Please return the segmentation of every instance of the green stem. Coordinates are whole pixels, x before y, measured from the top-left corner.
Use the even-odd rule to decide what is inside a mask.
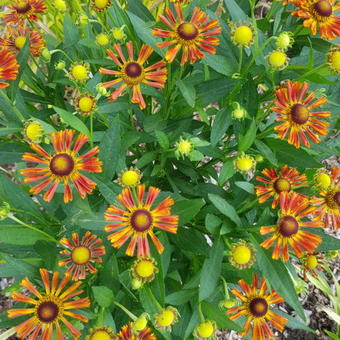
[[[74,62],[63,50],[59,49],[54,49],[56,50],[51,51],[51,54],[55,52],[59,52],[63,54],[64,54],[64,55],[71,63],[75,63]]]
[[[91,113],[90,116],[90,141],[91,147],[92,149],[94,145],[93,134],[93,117],[94,113]]]
[[[202,323],[205,322],[205,318],[202,312],[201,306],[201,302],[199,302],[198,309],[200,320]]]
[[[37,70],[39,70],[45,78],[48,78],[44,71],[41,67],[36,60],[34,56],[31,55],[31,59],[37,68]]]
[[[56,239],[47,233],[31,225],[29,225],[15,217],[14,215],[10,214],[9,213],[8,218],[9,218],[23,226],[27,228],[35,231],[42,234],[48,238],[52,241],[56,243],[59,242]]]
[[[239,61],[238,72],[240,75],[242,67],[243,52],[243,48],[241,45],[239,48]]]
[[[99,312],[97,322],[97,326],[99,327],[103,326],[104,322],[104,317],[105,307],[101,307]]]
[[[11,336],[16,333],[16,331],[14,327],[13,327],[9,329],[5,332],[0,335],[0,340],[5,340],[9,338]]]
[[[25,121],[25,119],[23,115],[21,113],[12,103],[5,92],[2,90],[0,90],[0,95],[6,103],[10,106],[17,117],[21,122],[24,121]]]
[[[264,50],[269,43],[277,37],[273,36],[269,38],[268,38],[260,49],[255,50],[252,58],[249,63],[245,68],[245,71],[241,73],[244,74],[246,74],[247,73],[249,69],[255,61],[258,56],[261,55]]]
[[[224,291],[226,299],[229,299],[230,298],[229,291],[227,285],[227,283],[223,277],[221,275],[221,280],[223,281]]]
[[[125,307],[116,301],[113,301],[113,303],[126,313],[133,321],[136,321],[138,319],[137,316],[136,316]]]

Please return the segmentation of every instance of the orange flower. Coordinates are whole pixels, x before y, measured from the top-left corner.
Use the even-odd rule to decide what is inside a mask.
[[[315,96],[314,92],[307,93],[309,86],[306,82],[303,83],[288,81],[275,91],[276,99],[271,110],[277,113],[276,121],[283,123],[273,128],[278,132],[278,137],[283,140],[288,135],[288,143],[293,144],[296,148],[300,148],[300,139],[305,146],[310,147],[310,144],[305,134],[307,134],[314,143],[319,143],[320,141],[318,134],[325,136],[327,132],[328,123],[315,118],[326,118],[330,117],[330,112],[311,112],[311,110],[327,102],[327,98],[323,97],[318,98],[314,103],[311,103]]]
[[[96,157],[92,157],[99,152],[99,148],[95,147],[90,150],[81,156],[77,156],[80,149],[89,139],[83,134],[79,134],[72,148],[71,147],[75,131],[73,130],[64,130],[57,132],[51,133],[51,139],[55,152],[51,155],[42,148],[38,144],[32,143],[31,148],[40,155],[25,152],[22,159],[27,162],[42,164],[40,168],[28,168],[19,171],[25,178],[25,183],[31,183],[42,180],[44,181],[30,189],[30,193],[38,194],[49,185],[53,183],[43,196],[46,201],[51,201],[59,184],[63,182],[64,188],[64,203],[72,201],[73,197],[71,188],[68,182],[72,182],[82,198],[91,193],[97,184],[80,173],[80,170],[92,172],[102,172],[101,166],[102,162]]]
[[[151,329],[147,327],[142,330],[137,332],[133,330],[133,326],[134,326],[133,322],[131,322],[127,325],[123,326],[121,330],[117,335],[115,339],[116,340],[157,340],[156,336],[152,333]]]
[[[267,291],[267,286],[266,281],[262,279],[259,286],[258,276],[254,273],[252,285],[248,285],[244,280],[239,280],[238,284],[243,292],[241,292],[237,289],[232,289],[231,291],[237,298],[241,300],[242,304],[239,306],[228,309],[227,314],[231,314],[229,317],[232,321],[242,316],[246,316],[247,318],[246,322],[243,327],[245,331],[240,334],[245,337],[248,333],[252,322],[253,322],[252,340],[261,340],[273,338],[274,334],[268,325],[266,319],[277,329],[282,332],[287,321],[287,319],[270,310],[270,305],[277,304],[285,301],[284,299],[273,290],[269,294]]]
[[[4,18],[6,22],[10,22],[15,24],[22,23],[24,20],[35,21],[39,20],[37,14],[43,13],[47,8],[45,4],[44,5],[44,0],[12,0],[8,7],[12,10],[10,14],[6,14]]]
[[[7,29],[8,33],[4,34],[4,38],[0,38],[0,46],[5,49],[18,53],[20,49],[24,47],[27,39],[29,39],[30,50],[33,56],[38,57],[41,53],[41,51],[45,44],[44,40],[41,34],[36,30],[31,30],[27,27],[21,26],[14,28],[8,24]]]
[[[131,87],[133,92],[131,102],[134,103],[138,103],[140,108],[144,109],[146,106],[144,99],[141,92],[141,84],[143,83],[150,86],[158,88],[163,88],[167,78],[167,69],[163,67],[167,64],[162,60],[148,67],[144,67],[143,65],[153,52],[152,47],[144,44],[142,46],[137,60],[134,59],[133,46],[132,40],[126,43],[129,59],[126,59],[123,53],[120,45],[114,43],[114,47],[118,55],[118,56],[111,50],[107,49],[106,53],[120,69],[119,71],[110,70],[104,68],[100,68],[99,73],[118,76],[117,79],[101,84],[106,88],[122,83],[119,88],[112,93],[109,101],[115,101],[122,94],[126,87]]]
[[[311,200],[312,205],[316,207],[314,214],[315,218],[321,220],[325,223],[325,227],[333,226],[334,230],[340,229],[340,168],[333,168],[331,171],[331,183],[329,187],[323,191],[319,192],[321,197],[313,197]]]
[[[17,333],[20,338],[25,338],[30,335],[29,340],[36,340],[41,333],[39,339],[50,340],[54,339],[54,328],[56,332],[55,336],[59,339],[64,339],[60,323],[61,322],[66,326],[74,338],[80,338],[81,332],[72,325],[65,317],[68,316],[86,323],[88,319],[80,314],[69,310],[86,308],[90,306],[90,301],[88,297],[75,300],[70,300],[81,294],[84,290],[77,290],[81,283],[80,281],[72,285],[63,291],[70,280],[70,275],[66,274],[58,286],[59,276],[58,272],[53,273],[52,281],[50,281],[49,274],[46,269],[40,269],[40,273],[45,289],[45,294],[39,292],[33,285],[28,278],[23,279],[20,285],[34,295],[38,299],[35,299],[17,292],[12,293],[12,298],[16,301],[27,303],[34,306],[30,308],[11,309],[7,311],[9,319],[32,314],[31,318],[14,327]]]
[[[101,245],[102,240],[98,238],[89,231],[88,230],[80,242],[78,233],[73,233],[72,236],[73,243],[66,238],[61,238],[60,243],[65,247],[69,249],[67,250],[60,251],[60,254],[66,255],[68,258],[64,260],[59,261],[59,266],[71,263],[71,264],[66,271],[72,275],[72,280],[78,280],[85,279],[86,275],[86,269],[92,274],[97,271],[95,267],[90,262],[102,262],[102,257],[105,253],[105,247]]]
[[[296,0],[292,2],[300,9],[292,12],[291,15],[294,16],[299,17],[304,19],[303,26],[305,27],[309,27],[313,35],[317,35],[317,28],[319,28],[321,37],[329,40],[333,40],[340,36],[340,16],[336,15],[335,16],[335,12],[340,9],[340,3],[334,5],[334,0]]]
[[[259,203],[263,203],[273,196],[274,199],[272,203],[272,207],[273,209],[278,205],[281,192],[290,192],[297,187],[308,186],[307,179],[305,175],[301,175],[297,170],[293,168],[289,168],[287,164],[281,168],[279,175],[275,169],[265,169],[260,172],[268,178],[264,178],[257,175],[256,180],[266,184],[263,186],[256,186],[256,194],[259,198]]]
[[[0,50],[0,80],[2,79],[7,80],[15,80],[17,76],[19,66],[16,60],[15,55],[7,50]],[[0,81],[0,90],[1,89],[8,87],[10,85],[8,83]]]
[[[215,54],[216,51],[214,47],[219,45],[219,39],[212,36],[221,34],[222,31],[218,21],[214,20],[209,21],[209,17],[202,11],[198,8],[195,8],[190,21],[186,21],[183,16],[182,7],[179,3],[175,3],[174,6],[177,16],[177,20],[172,11],[168,8],[165,9],[165,15],[160,15],[159,19],[172,30],[170,31],[158,28],[153,29],[152,34],[158,37],[166,38],[170,38],[170,40],[165,42],[157,43],[157,47],[164,48],[175,45],[166,52],[166,60],[171,63],[175,58],[181,48],[183,49],[181,61],[181,65],[183,65],[189,60],[191,64],[195,63],[197,59],[201,59],[205,56],[201,49],[211,54]]]
[[[115,232],[107,237],[111,242],[113,247],[118,248],[122,247],[125,242],[131,237],[131,240],[125,254],[130,256],[134,255],[137,244],[137,256],[150,256],[150,252],[148,240],[149,235],[159,253],[163,253],[164,247],[155,235],[153,229],[158,228],[173,233],[177,233],[178,216],[170,216],[170,208],[174,203],[172,198],[168,197],[161,202],[158,206],[153,209],[151,207],[159,194],[161,190],[151,186],[148,191],[145,200],[143,199],[145,192],[145,185],[138,185],[135,197],[130,188],[125,188],[117,198],[126,209],[124,210],[118,207],[112,205],[105,211],[105,219],[109,221],[115,221],[116,223],[106,226],[105,229],[108,232],[114,231]]]
[[[279,220],[276,226],[262,226],[259,232],[263,235],[270,233],[274,233],[273,236],[261,243],[261,246],[267,249],[271,247],[276,242],[272,257],[274,259],[278,259],[281,257],[284,262],[288,261],[289,257],[288,250],[288,246],[292,246],[291,247],[297,257],[301,257],[303,254],[303,250],[307,252],[312,252],[323,242],[321,237],[302,230],[300,228],[322,228],[324,224],[320,221],[303,221],[301,220],[315,211],[315,207],[311,207],[307,198],[295,192],[289,193],[284,192],[280,194],[280,207]]]

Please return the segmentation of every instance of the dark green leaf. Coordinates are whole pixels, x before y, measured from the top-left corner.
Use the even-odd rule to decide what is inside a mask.
[[[242,224],[241,220],[237,214],[236,211],[233,206],[229,204],[226,200],[219,196],[214,194],[208,194],[209,199],[210,199],[213,204],[221,213],[229,218],[240,227]]]
[[[190,222],[197,214],[205,204],[205,202],[201,199],[190,199],[192,200],[187,200],[177,201],[174,205],[172,209],[172,213],[175,215],[179,215],[179,223],[180,225],[184,225]]]
[[[106,308],[110,306],[112,304],[114,297],[112,290],[111,290],[105,286],[92,286],[92,289],[94,296],[95,299],[100,306]]]
[[[243,136],[241,135],[239,139],[238,147],[238,151],[241,152],[243,152],[250,148],[254,141],[256,137],[256,134],[257,128],[255,120],[254,119],[251,123],[250,127],[247,130],[246,134]]]
[[[216,115],[215,119],[212,126],[210,140],[213,146],[215,146],[220,140],[222,138],[232,122],[231,113],[232,108],[228,107],[227,109],[223,109],[219,111]]]

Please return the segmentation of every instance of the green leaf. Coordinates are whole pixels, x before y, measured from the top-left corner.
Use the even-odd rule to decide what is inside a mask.
[[[259,140],[255,139],[255,141],[254,142],[256,147],[263,156],[271,163],[275,166],[277,167],[278,165],[278,161],[274,153],[273,152],[266,144]]]
[[[19,186],[14,183],[4,175],[0,175],[0,198],[7,202],[13,207],[17,207],[21,209],[30,212],[37,216],[42,217],[44,216],[39,208],[39,205],[35,203],[29,195]],[[20,203],[18,207],[18,202]]]
[[[254,119],[251,123],[250,127],[247,130],[246,134],[243,136],[241,135],[239,139],[238,146],[238,150],[239,152],[243,152],[250,148],[254,141],[256,137],[256,134],[257,128],[255,120]]]
[[[136,164],[136,167],[140,169],[146,166],[152,162],[157,156],[157,152],[153,151],[148,151],[150,152],[147,152],[140,158]]]
[[[196,95],[196,91],[193,85],[188,81],[182,80],[178,80],[176,83],[180,90],[184,98],[190,107],[194,107],[195,105]]]
[[[20,162],[25,151],[26,152],[31,150],[26,146],[26,145],[14,143],[6,143],[0,145],[0,164],[16,162]]]
[[[0,136],[6,136],[12,134],[14,134],[22,130],[22,128],[17,127],[13,127],[11,128],[0,128]]]
[[[221,213],[229,218],[235,223],[239,226],[243,226],[241,220],[233,206],[229,204],[226,200],[219,196],[214,194],[208,194],[209,199],[210,199],[213,204]]]
[[[336,250],[340,249],[340,239],[334,237],[324,232],[324,230],[320,228],[308,228],[308,232],[309,231],[314,234],[318,235],[322,237],[322,242],[316,251],[321,252],[327,251],[330,250]]]
[[[235,65],[231,63],[229,59],[224,56],[220,55],[216,55],[209,54],[207,53],[204,59],[204,60],[207,64],[209,66],[217,72],[222,74],[226,76],[231,76],[234,72],[235,74]]]
[[[235,185],[247,192],[251,194],[255,194],[254,185],[251,183],[243,181],[237,181],[236,180]]]
[[[50,242],[43,240],[39,240],[34,246],[34,250],[38,253],[43,261],[44,265],[44,268],[51,270],[53,270],[54,269],[57,258],[58,251],[55,243]]]
[[[287,327],[295,329],[300,329],[313,333],[315,333],[315,331],[307,326],[303,323],[296,317],[294,317],[288,314],[274,308],[273,307],[273,311],[278,314],[282,316],[287,319],[288,319],[288,322],[286,324]]]
[[[203,302],[202,303],[202,310],[207,319],[215,321],[219,329],[228,329],[238,331],[242,331],[242,328],[238,325],[229,319],[224,312],[214,305],[205,301]]]
[[[234,168],[234,164],[233,159],[230,159],[226,161],[222,167],[218,178],[218,183],[221,187],[222,186],[236,173],[236,170]]]
[[[170,144],[168,136],[162,131],[156,130],[155,133],[157,140],[159,144],[162,148],[166,150],[169,149]]]
[[[17,280],[26,276],[28,277],[32,277],[37,269],[37,267],[33,266],[33,265],[22,260],[16,258],[12,256],[4,254],[0,254],[0,277],[15,277]]]
[[[215,243],[210,250],[208,258],[204,261],[203,266],[201,273],[201,276],[199,290],[199,300],[201,301],[206,299],[210,297],[210,295],[214,292],[217,285],[218,280],[221,273],[222,266],[223,254],[224,250],[223,243],[219,238]]]
[[[100,151],[99,156],[100,159],[103,163],[103,174],[109,179],[111,180],[117,169],[117,166],[119,159],[122,155],[121,146],[121,140],[119,118],[115,118],[111,120],[111,125],[109,129],[107,129],[101,142],[99,147]]]
[[[10,244],[15,245],[20,245],[24,246],[29,245],[33,245],[40,239],[44,238],[44,235],[36,231],[21,227],[17,225],[13,225],[6,221],[2,221],[0,224],[0,239],[2,243]],[[20,235],[20,237],[17,236]]]
[[[250,19],[238,5],[234,0],[224,0],[225,5],[234,23],[241,22],[248,22],[251,20]]]
[[[100,306],[105,308],[109,307],[112,303],[114,299],[114,296],[112,290],[111,290],[105,286],[92,286],[92,289],[94,296],[95,299]]]
[[[232,108],[228,107],[227,109],[225,108],[221,110],[217,113],[214,121],[212,126],[210,140],[212,145],[215,146],[221,139],[222,138],[229,127],[232,121],[231,112]]]
[[[191,200],[187,200],[177,201],[174,205],[172,209],[172,214],[177,215],[179,215],[179,225],[184,225],[190,222],[198,213],[205,204],[205,203],[203,199],[189,199]]]
[[[90,133],[88,129],[84,123],[81,120],[71,113],[55,106],[53,107],[55,111],[69,126],[80,132],[84,134],[88,137],[90,136]]]
[[[222,221],[220,218],[212,214],[210,214],[208,213],[205,218],[205,226],[206,228],[210,233],[215,234],[217,231],[219,226],[221,225]]]
[[[270,283],[272,287],[276,290],[278,294],[282,296],[285,300],[297,313],[303,320],[306,320],[304,313],[295,290],[294,285],[286,267],[281,261],[275,260],[272,259],[272,250],[266,250],[260,246],[256,238],[251,234],[249,234],[250,239],[256,248],[256,257],[258,265],[261,270],[263,275]]]
[[[196,296],[197,289],[183,289],[179,291],[172,293],[165,297],[165,303],[172,305],[182,305],[189,301],[195,294]]]
[[[152,33],[151,27],[153,26],[153,22],[152,25],[143,21],[143,20],[131,12],[129,11],[125,11],[128,15],[136,33],[141,40],[148,45],[150,45],[154,49],[156,53],[163,57],[164,57],[164,51],[158,47],[157,47],[156,43],[161,41],[161,39],[154,36]]]
[[[267,145],[278,155],[279,155],[279,159],[281,164],[286,164],[293,167],[299,167],[304,169],[308,163],[308,168],[319,168],[323,166],[319,163],[311,156],[305,151],[301,149],[297,149],[293,146],[289,145],[288,142],[276,139],[267,138],[269,139],[265,139]]]

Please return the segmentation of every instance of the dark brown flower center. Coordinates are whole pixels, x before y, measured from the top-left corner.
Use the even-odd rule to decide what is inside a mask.
[[[268,310],[268,305],[267,301],[263,298],[256,298],[252,299],[249,305],[249,309],[253,316],[256,317],[260,317],[265,316]]]
[[[131,63],[128,63],[125,69],[125,72],[128,77],[135,78],[139,77],[142,73],[142,68],[138,63],[134,62],[129,62]]]
[[[22,14],[24,14],[31,10],[32,7],[31,6],[29,3],[21,2],[15,7],[15,8],[17,12],[17,13]]]
[[[274,182],[273,186],[276,192],[278,193],[286,191],[286,192],[290,191],[291,187],[290,182],[287,180],[283,178],[279,178]]]
[[[301,125],[307,122],[309,118],[309,112],[307,108],[304,105],[300,104],[294,104],[291,108],[291,119],[297,124]]]
[[[320,0],[314,4],[314,9],[320,16],[327,17],[331,16],[332,12],[332,6],[329,1],[325,0]]]
[[[296,234],[297,233],[299,229],[299,225],[295,218],[294,218],[290,216],[285,216],[280,220],[279,225],[279,232],[285,237],[289,237]]]
[[[180,24],[177,29],[177,32],[180,37],[185,40],[191,40],[195,39],[198,35],[198,30],[196,26],[194,24],[185,22],[185,23]]]
[[[74,167],[74,161],[72,157],[68,154],[64,153],[62,153],[53,157],[51,161],[50,162],[50,169],[53,174],[59,176],[66,176],[70,174],[73,171]]]
[[[47,301],[40,304],[37,309],[37,316],[41,322],[49,323],[54,321],[58,316],[59,310],[58,305],[51,301]]]
[[[132,228],[138,232],[143,232],[147,230],[152,226],[153,220],[151,215],[150,212],[144,209],[139,209],[135,211],[134,211],[130,217],[130,221]]]
[[[328,207],[332,209],[338,209],[340,206],[340,193],[339,191],[335,192],[336,191],[332,190],[328,192],[325,197],[325,201]]]

